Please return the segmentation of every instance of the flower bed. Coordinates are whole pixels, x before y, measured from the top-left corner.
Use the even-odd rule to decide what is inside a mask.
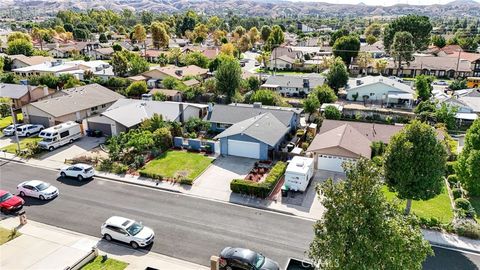
[[[232,180],[230,184],[230,188],[232,192],[256,196],[262,198],[266,198],[272,191],[275,187],[278,182],[284,174],[287,164],[284,162],[279,161],[272,168],[267,176],[264,181],[260,182],[255,182],[250,180],[240,179],[236,179]]]

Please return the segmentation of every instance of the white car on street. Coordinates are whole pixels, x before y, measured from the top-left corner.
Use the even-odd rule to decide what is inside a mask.
[[[154,238],[154,233],[152,229],[148,227],[142,225],[141,223],[134,220],[122,217],[116,216],[112,216],[102,225],[101,229],[101,233],[104,238],[108,241],[115,240],[126,243],[130,245],[135,249],[140,247],[144,247],[149,245],[153,242]]]
[[[39,132],[44,129],[44,127],[43,125],[39,125],[25,124],[26,125],[22,125],[16,128],[16,131],[18,136],[22,136],[29,137],[29,136]]]
[[[78,163],[70,166],[63,167],[60,172],[60,176],[64,178],[67,177],[71,177],[76,178],[80,181],[91,178],[94,176],[95,172],[92,166],[87,164]]]
[[[38,198],[41,200],[45,200],[52,199],[58,196],[59,192],[57,188],[53,186],[48,183],[38,180],[32,180],[26,181],[21,183],[16,187],[21,197],[25,197],[26,196]]]
[[[12,124],[8,126],[4,129],[2,131],[5,136],[13,136],[15,133],[16,128],[22,125],[20,124],[16,124],[15,126]]]

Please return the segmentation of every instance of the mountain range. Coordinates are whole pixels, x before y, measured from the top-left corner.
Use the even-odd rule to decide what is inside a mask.
[[[480,17],[480,3],[472,0],[457,0],[444,5],[413,5],[401,4],[390,6],[374,6],[362,4],[335,4],[319,2],[298,2],[274,0],[107,0],[0,0],[0,9],[22,9],[35,10],[40,13],[50,13],[65,9],[83,10],[88,9],[110,9],[114,10],[131,9],[135,11],[149,10],[155,12],[164,12],[168,13],[181,12],[190,9],[206,14],[226,15],[229,11],[236,15],[243,16],[299,17],[306,16],[331,17],[362,16],[395,16],[413,13],[431,16]]]

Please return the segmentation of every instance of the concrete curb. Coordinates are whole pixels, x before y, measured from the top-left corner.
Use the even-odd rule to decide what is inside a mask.
[[[157,186],[144,184],[131,181],[124,180],[116,178],[105,176],[101,175],[103,176],[96,175],[95,178],[105,179],[107,180],[119,182],[144,187],[161,190],[174,193],[180,193],[185,194],[185,193],[180,191],[166,188]]]
[[[437,246],[443,248],[451,249],[468,252],[478,254],[480,254],[480,251],[475,249],[465,248],[452,245],[448,245],[441,243],[440,243],[433,241],[429,241],[429,243],[433,246]]]

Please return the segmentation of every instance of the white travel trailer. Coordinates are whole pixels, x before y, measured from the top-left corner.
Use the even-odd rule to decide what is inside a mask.
[[[295,156],[290,161],[285,172],[285,181],[284,185],[287,190],[291,190],[304,192],[307,188],[312,177],[313,176],[314,168],[313,158],[309,158],[300,156]]]
[[[71,143],[76,140],[82,137],[82,131],[79,123],[70,121],[45,129],[39,133],[39,137],[44,139],[38,143],[40,148],[47,149],[51,151],[66,144]]]

